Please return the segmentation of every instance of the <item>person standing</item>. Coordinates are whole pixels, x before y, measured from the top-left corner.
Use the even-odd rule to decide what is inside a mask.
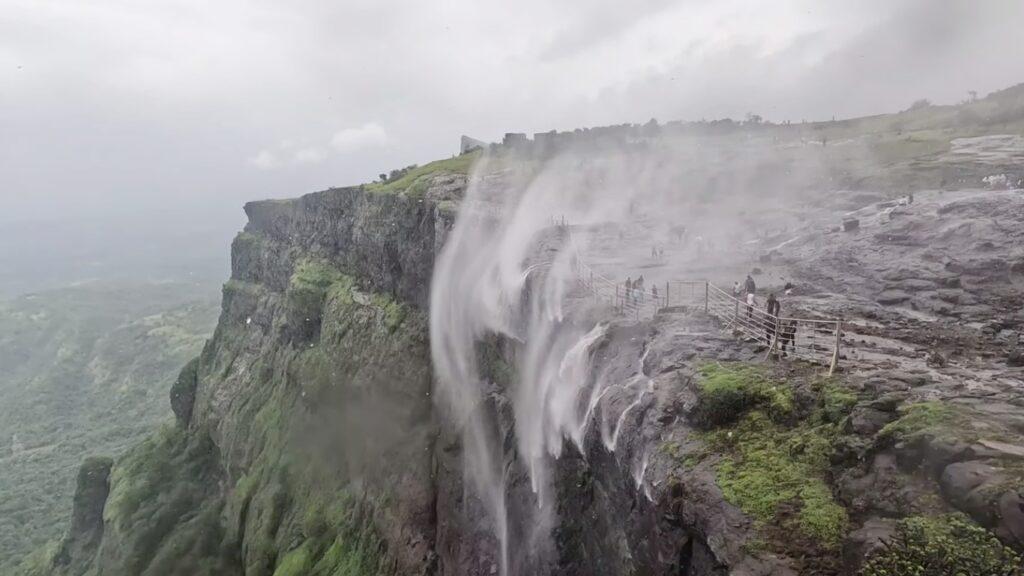
[[[797,322],[795,319],[791,319],[781,325],[780,332],[781,353],[783,357],[787,356],[787,346],[793,349],[794,355],[796,352],[795,339],[797,328]]]
[[[752,294],[756,292],[756,285],[754,280],[751,275],[748,274],[745,280],[744,287],[746,294]]]
[[[767,316],[764,321],[765,322],[766,340],[769,345],[771,344],[776,332],[776,326],[778,322],[778,315],[780,310],[780,306],[779,302],[776,298],[774,293],[770,293],[766,303]]]
[[[746,296],[746,309],[747,319],[750,320],[752,316],[753,311],[755,304],[755,296],[753,292],[748,292]]]

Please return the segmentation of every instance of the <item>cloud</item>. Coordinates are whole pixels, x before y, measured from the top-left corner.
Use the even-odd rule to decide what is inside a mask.
[[[338,131],[325,144],[298,144],[295,139],[287,138],[282,140],[275,146],[263,150],[247,159],[248,164],[260,170],[272,170],[285,167],[306,166],[322,163],[330,158],[330,149],[342,154],[365,151],[372,151],[388,145],[391,141],[385,130],[376,123],[368,123],[356,128],[349,128]]]
[[[274,153],[268,150],[263,150],[248,159],[249,164],[261,170],[269,170],[277,168],[281,166],[281,161]]]
[[[338,151],[342,153],[348,153],[359,150],[373,148],[379,148],[387,146],[391,141],[386,131],[379,125],[375,123],[368,123],[356,128],[347,128],[335,133],[331,139],[331,145]]]
[[[305,147],[295,151],[292,156],[292,164],[309,164],[318,163],[326,159],[327,153],[322,149],[318,147]]]
[[[630,4],[611,0],[521,0],[517,2],[370,0],[274,2],[270,0],[181,0],[60,2],[56,0],[6,0],[0,26],[0,122],[8,145],[1,146],[0,235],[8,222],[93,216],[116,232],[115,217],[130,223],[171,207],[230,231],[242,223],[241,204],[254,198],[289,197],[332,186],[358,184],[397,167],[423,163],[456,152],[460,133],[495,142],[506,132],[534,132],[659,119],[741,118],[750,111],[772,120],[823,119],[898,110],[923,97],[942,104],[964,98],[968,89],[983,94],[1024,80],[1024,58],[1015,24],[1024,18],[1021,0],[862,0],[855,2],[720,0],[638,0]]]
[[[328,155],[324,148],[319,146],[313,146],[297,147],[292,140],[284,140],[274,149],[265,149],[247,159],[248,164],[261,170],[272,170],[288,166],[308,165],[320,163],[327,159]]]

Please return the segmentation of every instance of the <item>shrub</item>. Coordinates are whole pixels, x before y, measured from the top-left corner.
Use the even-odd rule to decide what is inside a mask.
[[[977,576],[1007,576],[1024,574],[1021,567],[1022,558],[1009,548],[1001,544],[996,537],[960,513],[937,517],[909,517],[898,522],[895,536],[883,550],[870,559],[861,572],[862,576],[941,576],[954,575]]]

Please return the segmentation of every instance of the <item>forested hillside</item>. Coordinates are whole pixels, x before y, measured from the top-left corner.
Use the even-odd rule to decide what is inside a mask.
[[[70,515],[76,470],[85,457],[95,455],[116,456],[171,414],[166,393],[182,364],[198,353],[217,319],[217,292],[214,286],[185,284],[81,286],[23,296],[0,304],[0,556],[0,574],[9,574],[27,552],[61,536]]]

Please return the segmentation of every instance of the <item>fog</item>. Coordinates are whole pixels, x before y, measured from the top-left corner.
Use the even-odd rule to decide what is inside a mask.
[[[1014,26],[1024,18],[1024,5],[1013,0],[990,2],[871,1],[838,5],[800,0],[767,4],[741,0],[707,3],[668,0],[485,4],[464,0],[435,4],[389,1],[275,3],[233,0],[212,5],[194,0],[130,3],[113,0],[71,4],[49,0],[4,0],[0,6],[0,162],[2,210],[0,214],[0,290],[7,293],[114,274],[172,275],[226,267],[228,241],[244,221],[239,205],[250,199],[294,196],[313,190],[368,181],[386,170],[453,154],[462,133],[493,142],[505,131],[529,132],[660,119],[741,118],[750,111],[771,120],[827,119],[900,110],[919,98],[955,103],[973,90],[983,94],[1024,78]]]

